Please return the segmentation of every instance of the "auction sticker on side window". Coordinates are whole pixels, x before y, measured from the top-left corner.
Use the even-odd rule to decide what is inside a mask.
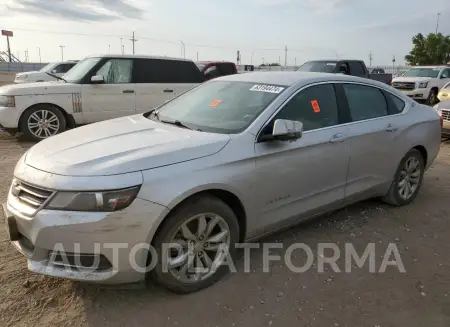
[[[282,91],[286,88],[272,85],[255,85],[249,89],[251,90],[249,91],[255,91],[273,93],[278,94],[282,92]]]

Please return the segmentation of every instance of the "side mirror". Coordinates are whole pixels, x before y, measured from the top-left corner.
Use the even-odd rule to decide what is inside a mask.
[[[103,84],[105,82],[103,76],[99,75],[96,75],[91,77],[91,83],[94,84]]]
[[[281,141],[291,141],[299,139],[302,135],[303,129],[303,125],[301,122],[297,121],[281,119],[278,119],[274,122],[272,134],[266,135],[260,138],[260,141],[278,140]]]
[[[50,72],[53,74],[57,73],[56,69],[54,69]]]

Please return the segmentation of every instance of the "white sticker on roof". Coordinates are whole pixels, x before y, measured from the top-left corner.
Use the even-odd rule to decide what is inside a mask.
[[[334,66],[337,64],[335,63],[328,63],[325,65]]]
[[[251,89],[250,87],[250,91],[255,91],[273,93],[278,94],[282,92],[284,89],[284,87],[280,87],[271,85],[254,85]]]

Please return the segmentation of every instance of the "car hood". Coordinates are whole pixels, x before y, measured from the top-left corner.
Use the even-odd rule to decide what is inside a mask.
[[[42,141],[29,150],[25,159],[26,164],[40,170],[60,175],[87,176],[114,175],[155,168],[178,163],[212,155],[221,150],[230,141],[230,136],[226,134],[217,134],[195,131],[153,121],[146,118],[142,115],[134,115],[101,122],[74,129]]]
[[[392,82],[416,82],[429,81],[432,79],[429,77],[407,77],[402,76],[394,78]]]
[[[28,95],[43,94],[74,93],[81,92],[81,85],[77,84],[67,83],[63,81],[52,81],[48,82],[43,82],[20,84],[16,84],[8,85],[0,87],[0,94],[16,96]]]
[[[25,72],[17,73],[16,76],[21,76],[33,74],[40,73],[39,71],[27,71],[29,72]]]

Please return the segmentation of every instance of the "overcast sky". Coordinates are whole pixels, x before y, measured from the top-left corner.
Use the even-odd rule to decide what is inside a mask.
[[[236,51],[240,49],[243,63],[284,62],[284,46],[288,47],[287,64],[299,64],[311,59],[352,58],[362,59],[369,63],[368,54],[372,52],[374,65],[390,65],[394,54],[398,63],[403,65],[405,56],[411,48],[411,37],[418,32],[426,34],[435,31],[438,11],[442,13],[439,24],[439,31],[450,35],[450,0],[429,0],[425,3],[418,0],[247,0],[62,0],[0,0],[0,28],[14,31],[14,36],[11,40],[12,52],[24,59],[27,49],[30,61],[39,61],[38,46],[41,50],[42,62],[61,60],[61,49],[57,46],[64,45],[64,59],[80,59],[88,55],[102,53],[120,53],[121,36],[126,53],[132,53],[131,33],[136,31],[136,54],[165,55],[175,57],[182,56],[182,41],[185,45],[186,57],[196,60],[198,54],[199,60],[227,60],[236,61]],[[0,50],[6,50],[6,41],[3,37]]]

